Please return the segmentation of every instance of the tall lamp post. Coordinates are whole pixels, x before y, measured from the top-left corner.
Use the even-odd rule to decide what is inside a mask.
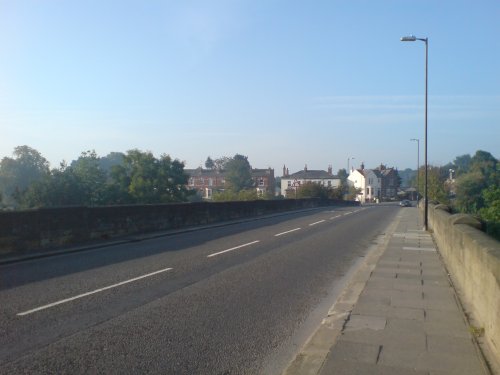
[[[419,139],[418,139],[413,138],[409,140],[412,141],[416,141],[417,143],[417,202],[418,204],[419,196],[419,165],[420,167],[419,160]]]
[[[347,171],[348,175],[350,174],[349,170],[350,166],[350,160],[352,160],[356,158],[354,157],[348,157],[347,162]]]
[[[424,155],[425,161],[424,160],[425,170],[425,181],[424,188],[425,186],[424,195],[424,230],[428,231],[428,173],[427,150],[428,146],[427,137],[427,114],[428,92],[428,38],[418,38],[412,35],[413,36],[406,36],[401,38],[401,41],[406,42],[413,42],[418,40],[425,42],[425,147]]]

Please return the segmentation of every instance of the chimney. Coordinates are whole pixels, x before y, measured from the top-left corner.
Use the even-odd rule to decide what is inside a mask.
[[[289,176],[289,170],[287,167],[286,172],[286,176]]]
[[[285,164],[283,167],[283,176],[287,176],[287,172]]]
[[[307,164],[305,164],[304,170],[306,173],[308,169],[307,168]]]
[[[361,165],[361,170],[364,170],[365,169],[364,162],[362,162]]]
[[[333,175],[332,169],[332,165],[329,165],[328,168],[328,173],[329,175]]]

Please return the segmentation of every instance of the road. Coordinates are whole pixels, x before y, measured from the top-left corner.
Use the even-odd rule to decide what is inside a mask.
[[[105,374],[148,373],[175,374],[251,374],[280,372],[324,316],[334,299],[344,277],[391,222],[399,210],[397,206],[381,205],[369,207],[325,208],[123,244],[80,252],[0,266],[0,373],[75,374],[101,373]]]

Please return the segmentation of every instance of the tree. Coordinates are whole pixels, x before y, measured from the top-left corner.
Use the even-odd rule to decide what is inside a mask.
[[[214,167],[214,168],[220,171],[226,169],[228,162],[232,159],[229,157],[223,156],[214,160],[213,159]]]
[[[229,189],[236,192],[253,187],[255,184],[251,176],[251,167],[246,156],[236,154],[232,159],[227,162],[226,167],[226,182]]]
[[[341,181],[341,183],[345,183],[347,182],[348,174],[346,170],[346,169],[343,168],[338,170],[337,175]]]
[[[43,179],[50,173],[49,166],[49,162],[36,150],[26,145],[15,147],[13,154],[13,158],[5,157],[0,161],[0,191],[2,192],[5,203],[9,205],[15,205],[15,200],[14,195],[18,195],[27,188],[34,182]]]
[[[427,190],[428,199],[438,201],[444,204],[449,203],[449,193],[445,187],[445,179],[441,172],[441,168],[429,165],[428,168],[428,192]],[[420,175],[419,180],[419,192],[423,197],[425,190],[425,166],[422,166],[419,171]]]
[[[500,183],[500,175],[498,171],[498,160],[488,152],[479,150],[471,159],[468,172],[459,176],[456,181],[456,199],[455,204],[456,208],[462,212],[475,214],[479,212],[482,208],[486,206],[485,197],[483,192],[491,186],[498,186]]]
[[[215,164],[213,160],[212,160],[210,156],[208,156],[205,162],[205,166],[207,169],[211,169],[211,170],[215,168]]]
[[[85,187],[82,183],[81,178],[76,174],[72,168],[67,166],[63,161],[59,168],[52,171],[42,179],[35,181],[26,189],[15,196],[21,208],[57,207],[66,206],[84,205],[88,204],[88,197],[86,194]]]
[[[124,158],[123,164],[112,168],[111,175],[112,182],[108,189],[108,194],[113,203],[123,204],[124,203],[139,203],[143,204],[164,203],[182,201],[187,201],[191,193],[186,188],[188,177],[184,172],[184,164],[177,160],[172,160],[170,156],[165,154],[161,155],[160,159],[156,159],[151,152],[144,152],[136,149],[128,151]]]
[[[72,163],[71,169],[75,176],[79,180],[80,190],[84,196],[82,201],[87,205],[93,206],[105,203],[104,202],[104,192],[107,179],[107,172],[101,168],[101,160],[96,153],[95,150],[82,152],[80,157]]]
[[[463,154],[465,155],[457,156],[455,159],[453,163],[455,171],[457,176],[467,173],[469,170],[471,162],[471,156],[468,154]]]
[[[328,199],[329,192],[327,188],[319,184],[311,182],[306,182],[299,187],[296,192],[296,198],[313,198]]]

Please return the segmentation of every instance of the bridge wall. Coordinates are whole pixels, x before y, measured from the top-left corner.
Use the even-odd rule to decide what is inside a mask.
[[[334,201],[321,201],[317,199],[299,199],[295,200],[267,200],[232,202],[206,202],[152,205],[139,205],[96,207],[69,207],[6,212],[0,212],[0,255],[36,251],[111,239],[136,234],[163,231],[216,223],[294,210],[318,207],[324,205],[358,205],[354,202]]]
[[[446,265],[461,295],[462,300],[476,322],[479,328],[484,328],[484,337],[497,363],[500,363],[500,243],[480,230],[481,224],[476,219],[469,215],[448,213],[446,206],[429,204],[429,226],[433,230],[433,234]]]

